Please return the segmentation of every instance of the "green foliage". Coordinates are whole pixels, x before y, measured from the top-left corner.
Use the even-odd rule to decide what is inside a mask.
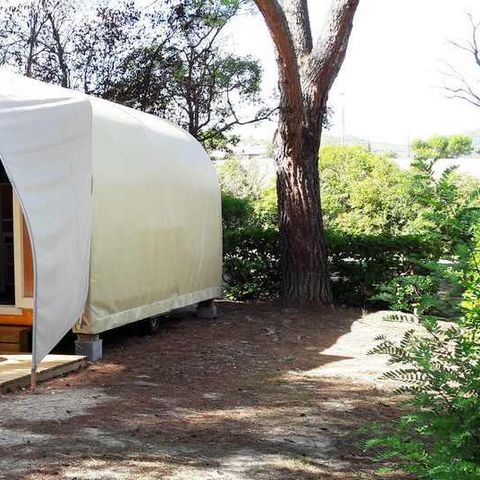
[[[438,296],[439,286],[437,279],[430,275],[408,275],[396,277],[389,281],[382,284],[379,289],[379,293],[373,296],[372,300],[384,301],[391,309],[412,313],[420,311],[424,312],[428,312],[434,309],[438,310],[441,306]]]
[[[480,259],[480,243],[477,239],[477,246],[464,270],[462,282],[465,289],[462,317],[457,324],[442,324],[433,316],[420,313],[419,322],[422,330],[411,328],[398,343],[383,336],[378,338],[379,343],[370,353],[386,354],[394,368],[386,373],[384,377],[400,382],[396,393],[410,395],[407,402],[410,412],[393,423],[374,427],[371,438],[366,444],[367,448],[377,450],[376,460],[389,460],[392,470],[402,470],[428,480],[471,480],[480,478],[480,341],[480,271],[478,266]]]
[[[326,237],[334,297],[337,303],[353,305],[366,305],[376,291],[378,284],[411,271],[419,262],[419,258],[426,259],[433,258],[437,255],[436,246],[425,243],[422,239],[412,236],[400,237],[353,235],[340,232],[326,231]],[[253,204],[244,199],[231,201],[230,197],[224,196],[224,225],[229,227],[224,230],[224,269],[228,280],[226,290],[228,297],[242,299],[277,297],[279,291],[279,239],[278,230],[267,223],[264,218],[255,214]],[[225,208],[227,200],[229,207]]]
[[[327,230],[326,235],[329,257],[330,269],[333,281],[332,285],[335,301],[341,303],[351,305],[370,305],[383,306],[390,301],[390,297],[376,296],[380,284],[388,285],[392,279],[407,275],[414,271],[424,272],[420,265],[430,261],[438,256],[438,245],[425,241],[422,237],[412,236],[366,235],[355,235]]]
[[[225,231],[244,228],[252,222],[253,214],[253,208],[252,204],[248,199],[239,197],[226,193],[222,193],[222,215],[223,227]]]
[[[386,373],[384,377],[400,382],[396,393],[409,395],[408,405],[410,412],[393,423],[376,427],[366,446],[377,451],[377,460],[389,460],[392,471],[400,469],[424,479],[437,480],[467,480],[480,478],[480,344],[478,340],[480,325],[480,281],[478,240],[472,254],[474,226],[478,223],[478,184],[458,175],[453,167],[438,175],[434,172],[439,158],[452,158],[471,152],[471,141],[465,137],[435,137],[426,142],[416,141],[413,146],[415,157],[408,179],[408,188],[418,216],[412,226],[423,232],[423,237],[440,248],[435,262],[418,264],[411,275],[397,277],[383,284],[374,298],[384,300],[393,308],[418,314],[420,327],[408,331],[398,343],[384,337],[377,338],[381,342],[370,352],[386,354],[395,368]],[[459,290],[464,290],[462,306],[463,315],[457,324],[441,324],[435,314],[445,316],[446,312],[455,312]],[[428,267],[421,275],[417,271],[419,266]],[[450,259],[450,265],[441,264],[440,259]],[[450,305],[452,297],[456,301],[452,309]],[[407,319],[397,315],[396,320]]]
[[[222,31],[245,4],[245,0],[170,0],[162,2],[153,2],[142,8],[135,1],[99,2],[91,8],[84,8],[84,2],[77,0],[21,0],[0,3],[0,64],[6,64],[27,76],[73,88],[153,114],[161,116],[179,124],[208,148],[221,148],[227,150],[229,146],[238,142],[238,137],[231,132],[238,123],[253,123],[270,117],[276,111],[263,102],[260,93],[262,69],[258,61],[251,57],[234,55],[227,51],[222,42]],[[245,105],[252,112],[248,117],[240,115]]]
[[[319,163],[321,179],[322,208],[326,227],[332,229],[354,234],[380,235],[391,235],[415,233],[407,228],[415,216],[408,190],[407,173],[403,171],[389,158],[369,152],[366,148],[359,146],[328,146],[321,149]]]
[[[406,187],[413,215],[406,227],[428,242],[437,245],[439,250],[435,262],[430,262],[427,269],[424,261],[410,272],[410,277],[406,276],[395,278],[379,286],[379,292],[372,300],[384,300],[390,308],[410,312],[420,308],[425,312],[443,310],[444,315],[455,313],[458,300],[459,282],[455,275],[455,270],[462,267],[464,246],[471,244],[472,236],[472,228],[479,220],[479,201],[480,191],[478,181],[458,174],[455,167],[448,168],[438,175],[434,170],[439,158],[468,152],[471,147],[471,140],[467,137],[437,137],[427,142],[417,141],[416,155],[407,176]],[[447,269],[438,262],[446,259],[454,265]],[[418,276],[419,270],[423,269],[422,276]]]
[[[277,193],[275,187],[271,187],[262,190],[259,195],[254,205],[254,210],[257,217],[262,224],[274,228],[277,226],[278,222]]]
[[[415,158],[422,160],[433,160],[458,158],[463,155],[467,155],[473,152],[474,148],[473,147],[472,140],[469,136],[461,135],[454,135],[450,136],[434,136],[425,141],[419,139],[412,141],[412,150]]]
[[[239,186],[235,187],[228,181],[221,184],[225,187],[227,185],[238,192],[243,192],[243,197],[227,193],[222,193],[222,214],[224,231],[223,236],[224,266],[226,285],[224,293],[227,298],[244,300],[255,299],[273,298],[279,295],[280,276],[279,265],[278,230],[269,222],[268,213],[263,212],[258,202],[262,202],[262,193],[258,201],[254,201],[243,189],[244,185],[237,174],[238,163],[235,163],[233,168],[227,172],[235,171],[235,177],[239,182]],[[269,201],[265,200],[269,206]]]
[[[452,315],[461,295],[457,272],[462,263],[459,246],[471,240],[471,227],[478,217],[478,181],[458,175],[453,168],[438,176],[434,174],[434,162],[417,160],[410,170],[404,171],[394,164],[391,158],[373,154],[362,147],[323,147],[320,157],[320,165],[322,184],[322,205],[325,218],[327,243],[335,302],[352,305],[387,306],[409,312],[416,310],[429,311],[442,311],[444,315]],[[229,292],[242,298],[253,297],[255,292],[264,297],[278,295],[278,286],[263,279],[280,280],[271,268],[278,265],[278,238],[272,241],[277,232],[277,200],[275,187],[264,188],[264,180],[257,169],[235,159],[229,159],[218,167],[222,188],[231,203],[242,198],[242,215],[229,213],[224,204],[226,230],[235,229],[235,241],[225,243],[225,268],[229,278]],[[264,248],[265,230],[268,230],[270,252]],[[438,263],[440,259],[449,260],[448,266]],[[259,280],[258,289],[253,288],[257,276]],[[245,262],[240,262],[242,246]],[[236,251],[231,255],[232,246]]]
[[[141,20],[149,25],[148,32],[154,36],[131,51],[131,55],[125,63],[123,76],[111,86],[110,98],[133,107],[168,118],[183,127],[208,148],[228,150],[229,146],[238,142],[238,137],[231,132],[232,128],[240,122],[255,122],[268,117],[272,111],[263,102],[260,95],[262,70],[258,61],[248,56],[243,57],[231,54],[222,48],[221,33],[231,20],[240,10],[244,2],[237,0],[175,0],[159,6]],[[247,119],[240,116],[240,104],[254,107],[255,112]]]
[[[409,269],[403,273],[377,285],[377,293],[369,299],[374,302],[379,302],[390,309],[410,313],[436,314],[444,318],[453,318],[458,316],[460,311],[460,303],[464,289],[461,282],[462,270],[464,262],[460,255],[456,257],[456,262],[446,262],[437,260],[441,257],[442,250],[437,250],[442,246],[437,244],[436,253],[429,258],[425,257],[412,262]]]
[[[235,197],[254,200],[260,197],[263,193],[264,188],[263,186],[264,180],[256,165],[251,165],[248,167],[237,158],[230,157],[221,162],[217,160],[217,171],[222,192]]]
[[[224,231],[224,270],[226,274],[227,285],[225,292],[226,298],[243,299],[257,299],[274,298],[278,296],[280,283],[278,237],[278,231],[273,228],[266,228],[260,225],[251,225],[244,228]]]
[[[478,181],[457,174],[456,167],[449,168],[442,172],[440,176],[436,176],[434,170],[436,161],[425,160],[415,157],[408,180],[408,191],[417,214],[414,224],[418,231],[433,240],[443,244],[444,255],[451,255],[460,244],[470,241],[472,232],[471,227],[479,218],[479,202],[480,190]]]
[[[438,177],[434,171],[438,158],[429,158],[424,151],[420,152],[419,147],[413,150],[418,153],[410,170],[401,170],[389,157],[373,154],[363,147],[328,146],[321,150],[319,164],[322,184],[322,204],[326,228],[357,234],[404,235],[425,235],[445,244],[450,249],[452,242],[459,240],[464,241],[469,235],[470,226],[473,222],[477,213],[473,211],[479,192],[479,181],[459,174],[452,168],[448,169]],[[442,147],[437,145],[436,149],[449,157],[469,151],[472,141],[467,137],[441,137],[446,144]],[[430,141],[435,145],[441,142],[438,138]],[[429,143],[417,141],[423,144]]]

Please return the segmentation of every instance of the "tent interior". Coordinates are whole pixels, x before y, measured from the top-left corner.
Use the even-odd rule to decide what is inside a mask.
[[[32,252],[29,235],[24,220],[21,208],[3,166],[0,161],[0,317],[0,353],[11,353],[31,351],[31,332],[33,312],[33,267]]]

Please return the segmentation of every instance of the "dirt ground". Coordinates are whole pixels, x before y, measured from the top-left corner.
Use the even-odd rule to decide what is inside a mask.
[[[221,317],[215,320],[200,320],[191,315],[166,320],[161,333],[148,337],[137,336],[129,329],[115,333],[105,340],[104,359],[82,371],[40,385],[35,394],[24,392],[0,396],[0,479],[141,480],[157,479],[180,480],[291,480],[338,480],[371,479],[376,468],[357,446],[359,428],[367,422],[391,419],[397,414],[397,408],[386,384],[377,379],[386,366],[384,357],[365,355],[379,333],[398,335],[406,326],[383,321],[381,313],[365,315],[360,311],[345,309],[285,310],[275,305],[220,304]]]

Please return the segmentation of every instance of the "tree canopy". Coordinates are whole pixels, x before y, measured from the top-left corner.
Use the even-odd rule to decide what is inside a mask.
[[[236,125],[260,121],[268,118],[277,110],[266,105],[260,97],[262,70],[257,60],[250,57],[230,54],[223,46],[223,29],[244,4],[241,0],[174,0],[167,2],[154,2],[147,8],[140,9],[134,2],[126,0],[113,4],[103,4],[83,11],[80,0],[23,0],[17,4],[0,5],[0,62],[11,66],[27,76],[73,88],[167,118],[180,125],[209,147],[223,147],[237,139],[230,133]]]
[[[322,199],[325,223],[328,228],[340,230],[353,234],[388,234],[392,235],[405,233],[406,225],[412,218],[414,214],[411,208],[411,201],[407,189],[407,172],[401,170],[390,158],[369,152],[366,148],[359,146],[325,146],[320,153],[320,169],[322,181]]]
[[[431,160],[435,161],[441,159],[448,159],[457,158],[461,156],[467,155],[473,152],[473,147],[472,140],[469,136],[463,135],[453,135],[451,136],[433,136],[426,140],[417,139],[412,142],[412,150],[415,160]]]

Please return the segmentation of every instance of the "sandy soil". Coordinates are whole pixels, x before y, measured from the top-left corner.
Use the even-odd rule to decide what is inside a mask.
[[[264,480],[315,479],[338,480],[371,479],[376,468],[357,446],[359,428],[369,422],[394,418],[398,411],[387,384],[377,379],[386,366],[384,357],[365,355],[379,333],[398,336],[407,326],[383,321],[381,313],[364,315],[359,311],[344,309],[286,310],[276,306],[225,303],[220,306],[222,316],[216,320],[200,320],[191,315],[167,320],[160,334],[149,337],[136,336],[129,328],[111,335],[105,341],[105,359],[80,372],[40,385],[35,394],[24,392],[0,396],[0,479],[141,480],[157,479],[180,480]]]

